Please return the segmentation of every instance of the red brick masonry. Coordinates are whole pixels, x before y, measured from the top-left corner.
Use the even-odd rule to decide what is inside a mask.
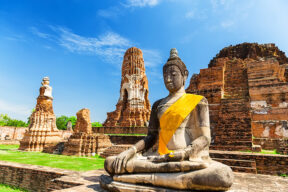
[[[72,171],[40,166],[30,165],[0,161],[0,183],[6,184],[24,189],[31,191],[43,191],[43,192],[56,190],[68,188],[80,185],[81,184],[73,181],[74,180],[68,181],[63,181],[56,179],[66,175],[78,175],[79,173],[75,171]]]

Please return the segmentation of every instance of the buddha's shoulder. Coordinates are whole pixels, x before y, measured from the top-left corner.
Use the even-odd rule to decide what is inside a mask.
[[[163,97],[162,99],[160,99],[154,102],[152,106],[152,110],[155,109],[157,109],[159,105],[164,99]]]
[[[208,100],[203,96],[204,97],[200,100],[199,104],[203,104],[208,105]]]
[[[202,98],[199,102],[198,104],[203,104],[208,105],[208,100],[202,95],[197,95],[198,96],[202,96]],[[190,94],[192,95],[196,95],[197,94]]]

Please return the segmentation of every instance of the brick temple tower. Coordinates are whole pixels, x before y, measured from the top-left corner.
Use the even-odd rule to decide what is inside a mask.
[[[104,126],[111,127],[128,127],[132,126],[139,127],[145,126],[146,122],[149,121],[150,114],[151,110],[150,107],[150,103],[148,99],[148,81],[145,73],[145,69],[143,55],[141,50],[135,47],[131,47],[125,53],[122,65],[122,76],[120,92],[120,97],[116,106],[116,110],[107,114],[107,118],[105,122],[104,121]]]
[[[211,148],[221,150],[251,150],[252,146],[259,145],[264,149],[274,149],[279,148],[278,142],[282,139],[288,142],[288,59],[285,54],[273,44],[241,43],[241,44],[227,47],[221,50],[210,62],[207,69],[201,69],[199,74],[194,74],[191,79],[190,84],[186,91],[190,93],[203,95],[207,98],[209,103],[210,121],[213,139]],[[287,150],[288,152],[288,145],[286,145]]]

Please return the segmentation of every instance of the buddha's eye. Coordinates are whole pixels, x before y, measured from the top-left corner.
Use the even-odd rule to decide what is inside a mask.
[[[177,72],[173,71],[175,72],[172,72],[172,75],[175,76],[177,75]]]

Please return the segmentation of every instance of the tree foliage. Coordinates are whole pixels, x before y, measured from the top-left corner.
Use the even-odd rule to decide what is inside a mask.
[[[57,128],[61,130],[65,130],[67,129],[67,125],[68,121],[71,121],[72,125],[72,127],[73,129],[76,123],[77,119],[75,116],[68,117],[63,115],[61,116],[56,118],[56,122]]]
[[[7,114],[0,114],[0,126],[6,126],[21,127],[28,127],[28,123],[24,122],[25,121],[10,118]]]
[[[92,127],[102,127],[103,125],[99,122],[95,122],[91,123],[92,125]]]

